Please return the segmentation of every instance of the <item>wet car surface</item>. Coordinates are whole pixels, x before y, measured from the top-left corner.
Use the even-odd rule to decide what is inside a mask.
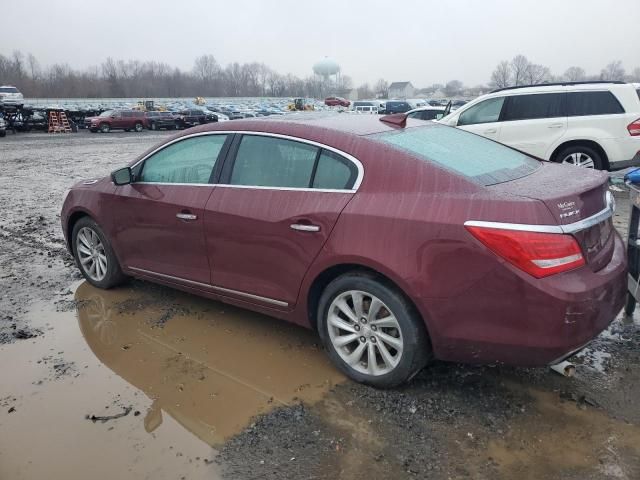
[[[0,181],[0,203],[5,213],[0,222],[0,450],[0,478],[21,479],[62,478],[257,478],[435,478],[511,479],[515,478],[628,479],[640,478],[640,373],[640,318],[619,318],[575,359],[578,372],[569,380],[545,369],[519,369],[500,366],[475,367],[441,363],[419,373],[407,387],[385,392],[346,381],[327,361],[312,333],[271,318],[136,280],[106,293],[82,282],[64,246],[57,215],[63,191],[76,180],[107,173],[164,137],[165,133],[147,132],[139,135],[116,134],[93,136],[87,133],[54,137],[39,134],[14,136],[0,143],[4,169]],[[614,226],[624,232],[628,207],[625,192],[615,192],[618,203]]]

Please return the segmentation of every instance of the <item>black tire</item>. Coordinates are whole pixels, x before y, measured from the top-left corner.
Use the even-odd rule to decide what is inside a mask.
[[[630,294],[632,293],[627,293],[627,298],[624,311],[627,316],[632,316],[635,310],[636,306],[636,302],[635,298]]]
[[[123,129],[125,133],[126,132],[130,132],[132,130],[130,129]]]
[[[0,137],[6,137],[6,130],[0,130]]]
[[[320,337],[330,358],[335,365],[350,378],[358,382],[370,385],[377,388],[392,388],[408,381],[426,365],[431,358],[431,350],[425,325],[413,306],[400,291],[374,275],[364,272],[352,272],[343,275],[332,281],[324,290],[319,301],[317,325]],[[355,369],[344,360],[333,345],[329,331],[328,319],[329,309],[333,302],[338,296],[352,290],[358,290],[374,296],[381,300],[395,318],[399,325],[402,338],[402,353],[398,362],[390,371],[377,375],[366,374]],[[361,336],[359,340],[353,342],[357,345],[365,337]],[[359,325],[358,332],[364,332]]]
[[[107,123],[102,123],[99,128],[102,133],[109,133],[111,129],[110,125]]]
[[[143,128],[144,128],[142,123],[138,122],[136,122],[134,126],[134,130],[137,132],[142,132]]]
[[[98,129],[96,128],[91,128],[89,129],[91,133],[97,133],[98,131]]]
[[[83,276],[89,283],[99,288],[108,289],[123,283],[127,278],[122,271],[120,265],[107,237],[97,223],[89,217],[83,217],[77,221],[73,228],[71,239],[72,244],[73,255],[77,265]],[[92,277],[90,273],[82,263],[80,257],[78,250],[78,234],[84,229],[88,229],[94,232],[101,242],[106,260],[106,271],[103,278],[97,279]]]
[[[597,170],[604,170],[604,162],[601,155],[595,150],[589,146],[585,145],[576,144],[565,148],[558,152],[554,159],[554,162],[559,163],[563,163],[563,160],[572,155],[576,154],[580,154],[585,155],[591,158],[593,162],[593,168]]]

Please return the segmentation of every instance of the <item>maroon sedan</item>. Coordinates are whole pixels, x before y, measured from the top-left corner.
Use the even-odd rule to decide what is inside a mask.
[[[557,363],[582,347],[610,324],[625,300],[626,263],[623,242],[612,226],[613,203],[604,173],[543,162],[479,136],[439,124],[387,117],[302,115],[199,126],[174,136],[105,178],[81,182],[72,188],[64,202],[61,218],[66,242],[86,280],[97,287],[110,288],[133,276],[244,307],[316,329],[334,363],[353,379],[383,388],[408,380],[432,358],[451,361],[539,366]]]
[[[350,101],[345,99],[341,97],[329,97],[325,98],[325,105],[330,106],[336,106],[349,107],[351,103]]]

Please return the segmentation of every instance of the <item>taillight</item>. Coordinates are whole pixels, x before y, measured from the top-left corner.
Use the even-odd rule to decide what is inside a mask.
[[[525,272],[537,278],[541,278],[580,267],[586,263],[580,248],[575,238],[570,235],[562,234],[521,231],[472,226],[466,226],[469,232],[492,251]]]
[[[640,117],[626,127],[628,131],[631,136],[640,136]]]

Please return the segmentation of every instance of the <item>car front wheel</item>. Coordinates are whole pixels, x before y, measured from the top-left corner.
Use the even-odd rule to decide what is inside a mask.
[[[600,154],[590,147],[581,145],[576,145],[565,148],[556,155],[555,162],[567,165],[600,170],[604,169],[603,161]]]
[[[376,277],[365,273],[351,273],[340,276],[329,284],[324,291],[319,302],[318,319],[319,334],[332,361],[348,376],[356,381],[380,388],[390,388],[408,381],[426,364],[430,357],[430,349],[424,324],[414,308],[401,293]]]
[[[136,123],[134,127],[134,130],[137,132],[142,132],[143,128],[143,127],[142,123]]]
[[[100,131],[103,133],[109,133],[111,128],[110,129],[110,125],[106,123],[104,123],[100,125]]]
[[[126,278],[122,271],[118,261],[106,236],[97,223],[88,217],[83,217],[74,225],[72,236],[73,253],[77,264],[86,280],[93,285],[100,288],[107,289],[122,283]]]

